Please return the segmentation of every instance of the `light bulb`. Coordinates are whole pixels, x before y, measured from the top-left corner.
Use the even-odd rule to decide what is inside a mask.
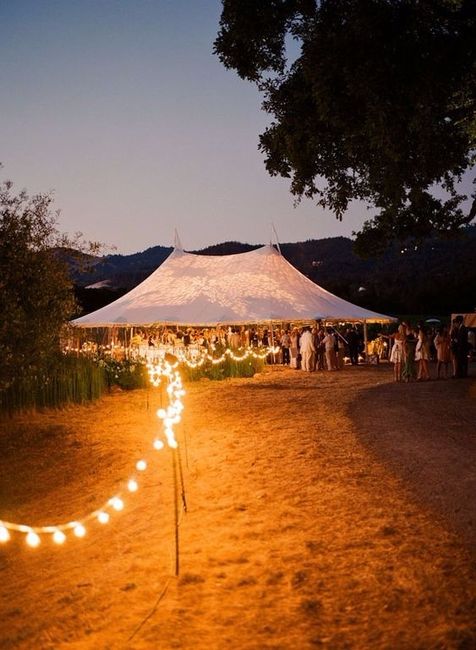
[[[53,541],[57,544],[63,544],[66,539],[66,535],[60,530],[58,530],[54,532],[53,537]]]
[[[30,531],[27,535],[26,539],[26,543],[31,547],[34,548],[40,545],[40,538],[34,531]]]
[[[97,516],[98,520],[101,524],[105,524],[109,522],[110,517],[108,513],[103,511],[100,511]]]
[[[124,508],[124,504],[122,500],[118,497],[115,497],[110,500],[110,504],[116,511],[120,511]]]
[[[82,524],[78,524],[73,528],[74,535],[80,538],[84,537],[86,533],[86,530]]]
[[[0,542],[4,543],[10,540],[10,536],[9,532],[7,528],[3,526],[0,526]]]
[[[153,446],[156,450],[160,451],[159,450],[163,449],[164,445],[164,444],[161,440],[157,439],[155,440],[154,441]]]
[[[136,469],[140,471],[144,471],[147,467],[147,465],[146,461],[142,460],[139,460],[136,464]]]
[[[132,479],[128,481],[128,489],[130,492],[134,492],[138,490],[138,485],[136,481]]]

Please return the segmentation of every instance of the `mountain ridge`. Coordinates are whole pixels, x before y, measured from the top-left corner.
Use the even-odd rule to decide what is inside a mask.
[[[354,254],[352,239],[343,236],[282,243],[280,249],[284,257],[302,273],[331,293],[373,310],[391,313],[432,313],[441,314],[453,311],[472,311],[476,306],[476,226],[468,226],[461,237],[450,239],[431,238],[418,243],[413,240],[390,248],[381,258],[363,259]],[[98,258],[92,270],[83,273],[76,268],[72,271],[79,299],[85,311],[88,311],[87,299],[91,292],[103,292],[103,297],[96,295],[93,302],[106,304],[140,283],[165,261],[174,248],[156,245],[139,252],[127,255],[115,254]],[[246,252],[264,245],[226,241],[188,252],[204,255],[226,255]],[[106,281],[110,284],[110,288],[86,289],[92,284]]]

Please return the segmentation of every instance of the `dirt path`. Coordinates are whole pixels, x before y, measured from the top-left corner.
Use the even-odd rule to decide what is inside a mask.
[[[476,647],[475,565],[470,553],[472,510],[468,496],[474,477],[474,380],[410,386],[393,385],[389,368],[350,368],[341,373],[310,375],[278,368],[252,379],[190,384],[181,439],[189,510],[181,524],[181,578],[170,578],[173,559],[171,464],[167,453],[157,457],[157,473],[147,474],[145,487],[136,494],[127,510],[105,528],[95,527],[85,540],[76,540],[52,551],[48,544],[34,551],[17,542],[0,548],[0,648],[183,649],[293,649],[319,648],[463,649]],[[76,517],[115,490],[117,478],[126,476],[132,461],[147,450],[151,432],[157,429],[152,392],[150,409],[144,391],[111,396],[93,406],[13,422],[2,432],[1,511],[40,522],[57,516]],[[409,398],[419,405],[424,425],[408,426]],[[456,466],[462,468],[465,487],[458,486]],[[434,408],[445,393],[450,408]],[[457,515],[454,506],[463,501],[463,515]],[[138,625],[153,611],[150,617],[131,639]],[[449,448],[451,473],[444,461]],[[165,587],[167,592],[153,610]]]

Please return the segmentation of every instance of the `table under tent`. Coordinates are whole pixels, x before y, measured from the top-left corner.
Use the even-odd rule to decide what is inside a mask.
[[[175,248],[168,258],[147,278],[128,293],[106,306],[73,321],[76,342],[71,339],[70,347],[76,347],[81,338],[80,331],[88,330],[97,337],[102,332],[103,343],[110,346],[117,344],[128,350],[133,344],[138,331],[147,332],[148,328],[166,327],[186,330],[190,328],[225,328],[266,327],[270,332],[269,343],[274,344],[274,331],[294,325],[320,322],[326,323],[363,323],[365,340],[367,323],[389,323],[396,319],[363,308],[337,297],[311,281],[288,262],[277,248],[270,244],[245,253],[220,256],[194,254]]]

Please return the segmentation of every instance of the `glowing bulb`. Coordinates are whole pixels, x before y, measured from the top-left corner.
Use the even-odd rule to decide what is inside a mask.
[[[138,490],[138,485],[136,481],[132,479],[128,481],[128,489],[130,492],[134,492]]]
[[[120,511],[124,508],[124,504],[122,500],[119,497],[115,497],[110,500],[110,504],[116,511]]]
[[[166,417],[166,413],[165,409],[161,408],[157,410],[157,414],[158,418],[163,419]]]
[[[106,512],[100,511],[97,516],[98,520],[101,524],[105,524],[109,522],[110,517],[108,513]]]
[[[153,446],[156,450],[160,451],[159,450],[163,449],[164,445],[164,444],[161,440],[157,439],[155,440],[154,441]]]
[[[54,532],[53,537],[53,541],[57,544],[62,544],[66,541],[66,536],[62,531],[58,530]]]
[[[27,535],[26,540],[26,542],[30,547],[34,548],[39,546],[40,542],[40,538],[34,531],[30,531]]]
[[[10,537],[10,536],[9,532],[7,528],[3,526],[0,526],[0,542],[3,543],[9,541]]]
[[[73,528],[74,535],[80,538],[84,537],[86,533],[86,530],[82,524],[78,524]]]
[[[139,460],[136,464],[136,469],[140,471],[144,471],[147,467],[147,465],[146,461],[142,460]]]

